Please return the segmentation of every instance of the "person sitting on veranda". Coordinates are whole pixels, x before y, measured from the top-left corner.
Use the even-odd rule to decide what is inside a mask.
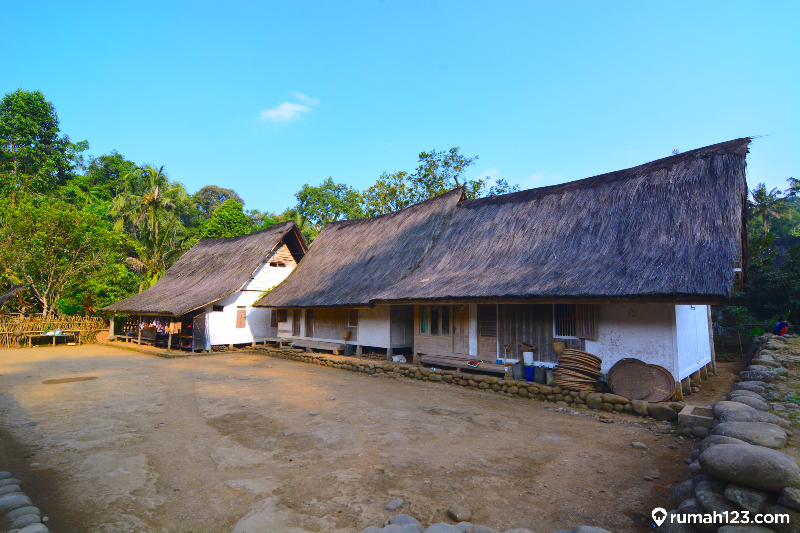
[[[773,330],[774,335],[782,336],[788,331],[789,327],[788,321],[787,323],[784,317],[780,317],[779,322],[775,326]]]

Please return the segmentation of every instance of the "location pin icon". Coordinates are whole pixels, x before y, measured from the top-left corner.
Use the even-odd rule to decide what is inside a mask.
[[[655,508],[652,512],[652,517],[654,521],[657,526],[661,526],[665,520],[667,515],[667,511],[663,508]]]

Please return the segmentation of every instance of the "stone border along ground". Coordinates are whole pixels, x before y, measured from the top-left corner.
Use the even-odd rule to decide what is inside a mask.
[[[358,358],[305,352],[299,349],[289,348],[276,348],[257,346],[253,351],[274,357],[369,374],[385,374],[396,377],[407,377],[412,379],[456,385],[472,389],[501,394],[511,397],[553,402],[561,406],[587,410],[617,412],[648,417],[664,422],[672,422],[678,420],[678,414],[685,404],[680,402],[664,403],[650,403],[639,400],[631,401],[621,396],[608,393],[591,393],[584,391],[570,391],[557,387],[539,384],[522,380],[505,379],[492,376],[429,368],[412,364],[402,363],[367,361]]]
[[[726,400],[715,403],[712,408],[713,419],[708,427],[708,436],[701,441],[688,459],[689,471],[686,480],[676,486],[672,493],[672,509],[657,533],[770,533],[777,530],[786,533],[800,532],[800,468],[794,458],[777,450],[788,445],[800,415],[800,375],[790,373],[784,366],[800,367],[800,350],[792,349],[783,338],[768,335],[754,339],[747,357],[748,366],[739,375],[740,381],[734,384]],[[672,516],[683,517],[694,514],[726,513],[731,517],[735,511],[740,518],[745,510],[749,513],[750,525],[701,524],[697,526],[672,522]],[[789,524],[751,524],[756,514],[768,515],[770,521],[777,515],[789,515]]]
[[[0,472],[0,514],[5,515],[5,523],[2,529],[8,533],[48,533],[49,529],[41,521],[48,521],[47,517],[42,518],[40,510],[34,506],[30,498],[22,492],[19,480],[13,478],[10,472]]]

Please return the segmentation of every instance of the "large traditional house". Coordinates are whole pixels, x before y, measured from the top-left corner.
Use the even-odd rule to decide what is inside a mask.
[[[425,363],[462,367],[468,360],[481,359],[483,371],[503,370],[492,365],[497,357],[520,358],[520,342],[536,346],[535,357],[541,363],[553,365],[557,360],[553,339],[601,356],[603,373],[622,358],[635,358],[667,368],[678,381],[714,363],[709,305],[723,303],[741,282],[746,255],[746,159],[750,138],[743,138],[675,155],[640,166],[577,181],[481,199],[467,200],[460,188],[403,210],[373,218],[330,223],[323,229],[294,273],[254,305],[279,309],[279,335],[293,338],[295,345],[342,345],[344,332],[349,332],[349,345],[405,351]]]
[[[253,308],[252,304],[267,290],[283,281],[296,266],[306,251],[305,240],[293,222],[285,222],[260,231],[234,238],[202,239],[179,259],[154,286],[145,291],[117,302],[102,309],[113,314],[127,315],[125,322],[117,326],[121,338],[185,349],[209,351],[213,345],[251,344],[276,337],[278,313],[272,309]],[[116,336],[113,317],[110,338]]]

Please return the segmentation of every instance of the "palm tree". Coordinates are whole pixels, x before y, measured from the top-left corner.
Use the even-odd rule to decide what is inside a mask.
[[[785,190],[786,197],[795,197],[800,195],[800,179],[791,177],[786,179],[789,183],[789,188]]]
[[[121,230],[126,219],[132,223],[133,228],[138,228],[141,221],[145,219],[153,242],[158,241],[160,220],[165,212],[174,209],[178,200],[187,195],[182,184],[178,182],[170,182],[164,171],[164,167],[156,168],[150,165],[146,165],[123,176],[122,181],[122,191],[113,201],[109,211],[111,215],[117,217],[115,225],[116,229]]]
[[[769,232],[768,225],[769,218],[780,218],[786,211],[785,198],[781,197],[780,192],[777,188],[767,191],[765,183],[759,183],[757,188],[750,191],[752,199],[748,201],[750,212],[753,218],[761,216],[765,235]]]
[[[177,234],[178,216],[173,216],[163,222],[162,231],[158,237],[151,233],[146,233],[137,241],[133,243],[137,257],[127,257],[126,261],[133,271],[142,274],[142,281],[139,288],[139,293],[153,286],[166,271],[173,262],[186,248],[186,242],[181,240]]]
[[[284,221],[293,221],[298,228],[308,244],[309,244],[316,238],[320,231],[320,229],[309,221],[306,217],[302,215],[299,209],[293,208],[294,209],[289,209],[282,214],[281,217]]]

